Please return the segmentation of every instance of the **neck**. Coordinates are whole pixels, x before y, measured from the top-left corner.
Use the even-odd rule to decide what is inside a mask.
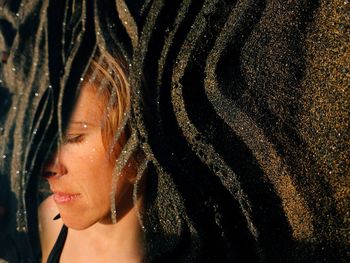
[[[141,198],[126,212],[122,214],[124,215],[118,219],[116,224],[108,224],[99,222],[88,228],[82,231],[78,230],[69,229],[70,233],[68,234],[77,242],[84,242],[89,249],[93,250],[92,253],[99,256],[99,258],[104,258],[106,262],[114,262],[112,259],[124,262],[141,262],[144,256],[143,233],[138,216],[138,207],[140,207]]]
[[[92,236],[101,241],[102,240],[113,247],[117,252],[117,250],[121,253],[127,252],[134,254],[138,252],[137,254],[142,254],[143,246],[143,238],[140,223],[138,218],[138,214],[136,206],[133,206],[125,215],[114,224],[106,224],[98,223],[93,226],[88,230]]]

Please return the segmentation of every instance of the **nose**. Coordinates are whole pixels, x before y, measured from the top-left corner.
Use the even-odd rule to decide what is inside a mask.
[[[61,176],[67,173],[67,170],[60,160],[60,151],[58,151],[50,157],[48,161],[44,166],[43,173],[43,177],[48,178],[56,176]]]

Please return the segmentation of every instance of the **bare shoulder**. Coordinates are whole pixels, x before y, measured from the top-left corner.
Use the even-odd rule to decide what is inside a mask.
[[[46,262],[48,256],[54,245],[63,224],[61,219],[53,220],[54,217],[59,213],[56,205],[51,195],[49,197],[42,202],[39,206],[38,212],[39,222],[40,240],[42,252],[42,262]]]

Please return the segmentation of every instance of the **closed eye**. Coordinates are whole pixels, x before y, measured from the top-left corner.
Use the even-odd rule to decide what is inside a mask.
[[[85,134],[69,134],[65,136],[63,144],[79,143],[83,141],[85,136],[83,135]]]

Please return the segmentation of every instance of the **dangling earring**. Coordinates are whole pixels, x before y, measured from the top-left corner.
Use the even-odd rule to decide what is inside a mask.
[[[117,213],[116,208],[111,208],[111,218],[113,224],[114,222],[114,225],[117,221]]]

